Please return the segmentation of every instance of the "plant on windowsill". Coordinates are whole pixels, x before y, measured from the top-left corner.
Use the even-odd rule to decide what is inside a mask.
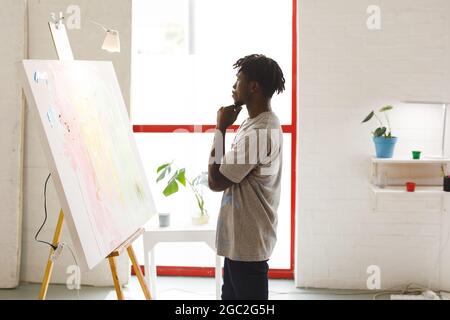
[[[376,151],[377,158],[392,158],[394,152],[394,148],[398,138],[392,135],[389,119],[386,111],[392,110],[394,106],[386,105],[379,110],[379,112],[384,114],[387,122],[387,128],[373,110],[362,122],[363,123],[367,122],[374,117],[379,121],[380,126],[376,128],[374,132],[372,132]]]
[[[192,224],[207,224],[209,220],[209,215],[205,207],[205,202],[203,196],[203,187],[207,186],[207,172],[202,172],[192,180],[189,180],[186,176],[186,168],[176,169],[168,181],[162,193],[167,197],[179,191],[179,184],[185,187],[187,182],[194,194],[199,211],[192,215]],[[172,162],[163,164],[158,167],[157,172],[159,175],[156,181],[157,183],[161,181],[174,170],[173,160]]]

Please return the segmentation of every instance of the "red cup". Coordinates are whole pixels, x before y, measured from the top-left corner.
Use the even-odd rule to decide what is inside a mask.
[[[407,182],[406,184],[406,188],[407,192],[413,192],[415,191],[416,183],[412,182]]]

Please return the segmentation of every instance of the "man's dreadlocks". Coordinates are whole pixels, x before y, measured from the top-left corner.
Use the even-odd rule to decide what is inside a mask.
[[[262,89],[264,96],[270,99],[276,91],[278,94],[284,91],[285,87],[285,80],[281,69],[276,61],[261,54],[251,54],[240,59],[232,66],[240,72],[244,73],[248,81],[255,81],[259,83]]]

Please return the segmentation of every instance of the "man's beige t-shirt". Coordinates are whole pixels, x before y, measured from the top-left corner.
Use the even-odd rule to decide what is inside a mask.
[[[217,227],[216,245],[218,255],[237,261],[262,261],[269,260],[276,242],[277,213],[280,197],[280,187],[282,167],[282,131],[278,117],[271,110],[260,114],[254,118],[247,118],[239,128],[230,151],[226,153],[222,159],[219,171],[234,184],[224,191]]]

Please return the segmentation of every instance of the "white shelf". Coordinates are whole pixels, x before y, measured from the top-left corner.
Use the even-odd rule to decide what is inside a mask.
[[[380,158],[372,157],[371,159],[373,164],[445,164],[450,163],[450,158],[440,158],[424,157],[420,159],[402,158]]]
[[[441,194],[448,193],[443,191],[443,187],[441,186],[416,186],[416,188],[414,192],[407,192],[406,190],[406,186],[388,186],[384,188],[381,188],[377,186],[373,185],[371,187],[373,192],[376,194],[415,194],[413,193],[420,194]]]
[[[420,159],[414,159],[406,157],[382,158],[371,157],[372,177],[372,183],[369,185],[374,196],[373,209],[374,212],[390,212],[398,209],[392,209],[392,203],[393,199],[397,199],[402,205],[403,211],[435,213],[440,212],[442,213],[444,209],[444,199],[448,198],[446,194],[450,195],[450,192],[443,191],[443,186],[439,184],[442,180],[432,177],[428,178],[422,177],[411,180],[417,183],[414,192],[407,192],[405,184],[397,185],[403,181],[394,181],[403,179],[391,179],[387,182],[395,185],[388,185],[384,188],[381,188],[373,182],[379,181],[379,175],[384,166],[393,165],[404,165],[404,167],[411,165],[441,165],[448,169],[450,162],[450,158],[430,157],[423,157]]]

